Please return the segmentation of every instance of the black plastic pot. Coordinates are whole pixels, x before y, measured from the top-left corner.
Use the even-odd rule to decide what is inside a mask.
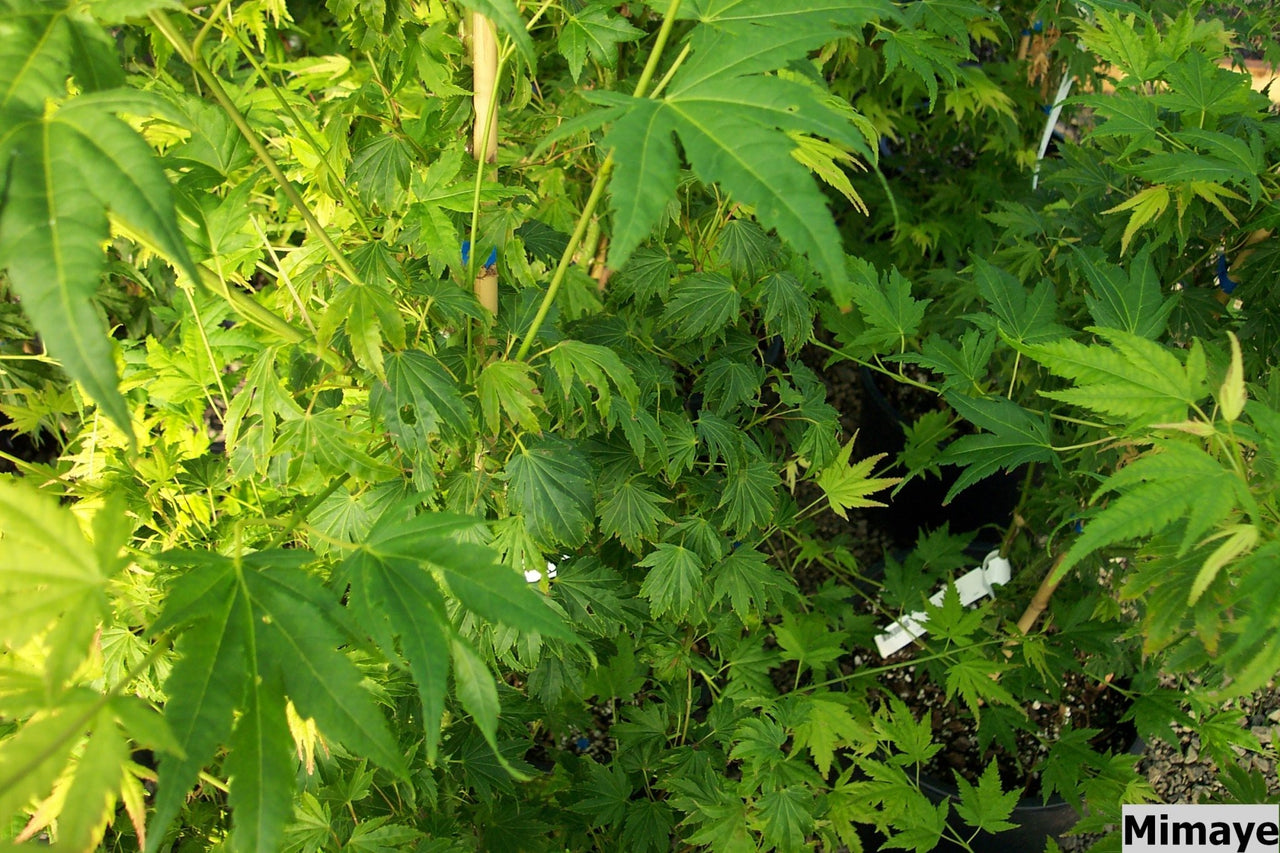
[[[1081,815],[1056,792],[1046,803],[1040,796],[1023,796],[1007,820],[1016,827],[997,834],[981,832],[969,843],[974,853],[1042,853],[1049,838],[1059,842],[1080,821]],[[950,780],[927,774],[920,777],[920,791],[935,804],[948,800],[958,802],[959,790]],[[858,825],[858,833],[865,852],[871,853],[901,849],[882,847],[887,838],[870,826]],[[1129,744],[1128,754],[1136,755],[1144,751],[1145,745],[1131,722],[1122,725]],[[978,565],[995,544],[979,541],[966,548],[966,554]],[[964,823],[952,808],[949,818],[950,826],[966,839],[974,830]],[[940,853],[961,853],[965,849],[945,837],[934,850]],[[879,561],[868,568],[865,576],[876,581],[883,576],[885,562]],[[894,556],[900,561],[905,558],[909,549],[895,549]],[[871,586],[866,586],[864,592],[871,592]]]
[[[881,520],[898,548],[913,545],[921,530],[935,529],[947,523],[953,532],[967,532],[990,526],[1001,529],[1008,528],[1018,501],[1024,469],[998,473],[967,488],[947,506],[943,501],[958,476],[958,469],[948,466],[942,469],[942,477],[918,477],[911,480],[889,501],[891,509]],[[860,371],[863,393],[863,405],[857,444],[860,458],[882,453],[892,460],[904,449],[906,420],[882,390],[879,379],[871,370],[864,368]]]

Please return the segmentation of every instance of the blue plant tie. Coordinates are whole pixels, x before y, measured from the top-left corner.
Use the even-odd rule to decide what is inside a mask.
[[[1229,269],[1227,259],[1224,253],[1219,253],[1216,264],[1216,275],[1219,288],[1226,294],[1231,294],[1239,283],[1230,278],[1228,273]]]
[[[585,752],[590,747],[591,743],[587,737],[581,736],[576,739],[575,744],[576,748],[581,752]]]
[[[469,240],[464,240],[461,245],[461,252],[462,264],[467,265],[470,261],[470,253],[471,245]],[[487,269],[496,265],[497,259],[497,251],[495,246],[491,251],[484,265]]]

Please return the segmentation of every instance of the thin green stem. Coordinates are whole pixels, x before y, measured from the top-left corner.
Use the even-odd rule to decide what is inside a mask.
[[[271,79],[266,69],[256,59],[234,31],[223,31],[235,41],[242,55],[263,81],[299,133],[318,155],[321,166],[329,175],[333,185],[343,197],[347,209],[352,215],[365,237],[372,236],[372,229],[364,218],[356,201],[351,193],[346,180],[337,171],[329,159],[329,150],[322,147],[277,85]]]
[[[516,360],[524,360],[537,334],[549,311],[580,246],[605,190],[614,165],[613,155],[610,151],[597,173],[592,190],[581,213],[573,234],[565,248],[537,312],[515,356]],[[632,95],[636,98],[645,97],[675,22],[681,0],[671,0],[654,44]],[[474,259],[475,247],[473,242],[472,255]]]
[[[359,275],[317,219],[241,112],[236,106],[219,80],[172,23],[163,11],[155,10],[148,14],[152,22],[176,51],[209,88],[215,98],[285,195],[295,207],[307,226],[327,249],[343,276],[354,285],[362,283]]]
[[[658,97],[687,57],[691,50],[691,44],[686,43],[670,67],[655,87],[649,97],[654,98]]]
[[[537,333],[546,317],[588,228],[592,217],[603,195],[614,163],[611,152],[599,169],[594,186],[571,237],[563,253],[536,314],[515,356],[516,360],[524,360],[536,337]]]
[[[675,23],[677,13],[681,4],[681,0],[671,0],[653,47],[633,93],[633,97],[642,98],[646,96],[649,84],[656,70],[665,47]]]

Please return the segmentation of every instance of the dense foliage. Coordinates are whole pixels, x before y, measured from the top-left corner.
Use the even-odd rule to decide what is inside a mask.
[[[1233,749],[1266,750],[1221,705],[1280,672],[1280,398],[1276,163],[1280,125],[1237,62],[1275,51],[1276,17],[1267,7],[1103,2],[1071,6],[962,0],[656,0],[652,3],[364,0],[0,0],[0,471],[0,839],[78,850],[654,850],[861,849],[875,830],[907,850],[1004,830],[1023,791],[991,760],[941,800],[921,786],[922,769],[942,747],[930,720],[886,690],[883,677],[908,663],[867,664],[875,635],[900,613],[929,612],[913,665],[970,719],[985,755],[1034,730],[1023,702],[1054,701],[1068,675],[1123,696],[1141,735],[1168,737],[1171,722],[1194,725],[1238,800],[1265,797],[1265,780],[1233,767]],[[823,514],[915,512],[897,490],[954,473],[946,502],[1002,470],[1022,484],[1013,525],[994,534],[1019,571],[997,600],[966,609],[951,586],[939,605],[924,600],[972,562],[973,531],[932,530],[874,573],[848,537],[818,538]],[[1106,829],[1124,803],[1154,796],[1128,756],[1106,753],[1085,724],[1065,729],[1022,774],[1088,814],[1081,829]],[[929,399],[896,458],[862,453],[828,396],[823,359],[911,386]],[[1043,157],[1047,107],[1067,97],[1061,132]]]

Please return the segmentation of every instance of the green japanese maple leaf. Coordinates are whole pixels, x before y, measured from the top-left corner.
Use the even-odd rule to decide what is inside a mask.
[[[998,328],[1017,343],[1034,343],[1063,336],[1068,331],[1056,322],[1056,299],[1053,286],[1046,278],[1030,290],[1012,274],[980,259],[975,262],[974,276],[983,299],[992,313],[974,315],[969,318],[982,328],[993,331]]]
[[[851,258],[847,265],[852,277],[851,296],[866,323],[866,329],[852,342],[854,346],[867,347],[877,353],[886,349],[902,351],[907,339],[916,335],[923,320],[925,310],[932,299],[916,299],[911,296],[911,283],[895,268],[880,276],[873,265],[863,260]]]
[[[509,486],[508,497],[511,508],[522,515],[533,539],[548,550],[556,546],[577,547],[583,543],[593,526],[595,518],[591,468],[582,454],[573,444],[558,437],[548,436],[519,449],[507,464],[505,471]]]
[[[1011,823],[1008,819],[1023,793],[1019,790],[1003,791],[996,761],[992,761],[984,771],[977,786],[972,785],[957,773],[956,778],[960,798],[956,805],[956,812],[968,825],[980,830],[993,833],[1014,828],[1016,824]]]
[[[1157,422],[1168,423],[1185,420],[1188,408],[1207,395],[1205,354],[1197,342],[1187,352],[1185,362],[1173,351],[1140,335],[1126,331],[1098,327],[1090,330],[1111,345],[1087,344],[1067,339],[1020,347],[1021,351],[1042,364],[1052,373],[1074,381],[1076,386],[1065,390],[1040,392],[1045,396],[1095,411],[1132,426]]]
[[[845,519],[847,509],[858,507],[884,507],[885,503],[866,497],[873,493],[890,487],[899,482],[901,478],[873,478],[869,476],[885,454],[879,454],[861,460],[851,465],[850,461],[855,439],[850,439],[827,467],[818,474],[816,481],[826,496],[833,512]]]
[[[693,551],[678,545],[663,542],[643,560],[636,564],[649,570],[640,588],[640,595],[649,600],[652,613],[657,618],[669,613],[676,618],[682,618],[699,599],[704,570],[703,563]]]
[[[660,506],[671,501],[651,490],[643,480],[628,480],[618,486],[600,506],[600,526],[603,533],[615,535],[631,552],[640,553],[644,541],[656,541],[659,537],[660,526],[671,525],[671,520]]]
[[[1051,462],[1058,465],[1058,456],[1054,453],[1047,423],[1043,416],[1038,418],[1006,398],[975,398],[948,392],[945,399],[965,419],[984,429],[983,433],[962,436],[947,446],[939,458],[940,463],[961,465],[965,468],[950,489],[945,499],[948,503],[967,487],[1001,469],[1008,471],[1028,462]]]
[[[1122,330],[1141,337],[1156,340],[1163,333],[1175,301],[1164,297],[1148,248],[1141,250],[1128,263],[1128,270],[1107,262],[1100,251],[1090,248],[1076,250],[1075,265],[1090,283],[1092,291],[1085,296],[1087,305],[1096,325]]]
[[[638,39],[643,33],[602,3],[595,3],[576,13],[568,15],[559,37],[558,48],[568,62],[575,84],[579,79],[588,55],[604,66],[611,68],[616,64],[619,44]]]

